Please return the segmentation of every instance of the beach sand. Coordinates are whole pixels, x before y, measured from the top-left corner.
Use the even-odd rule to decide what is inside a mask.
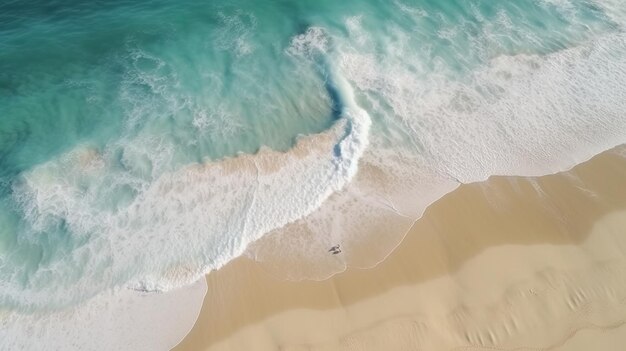
[[[268,274],[261,265],[245,257],[234,260],[222,269],[207,275],[208,290],[200,316],[195,326],[175,350],[522,350],[623,350],[626,343],[626,160],[612,149],[566,172],[535,178],[513,177],[493,177],[484,182],[463,185],[431,205],[413,227],[399,247],[382,263],[371,269],[350,269],[327,280],[294,282],[281,280]]]

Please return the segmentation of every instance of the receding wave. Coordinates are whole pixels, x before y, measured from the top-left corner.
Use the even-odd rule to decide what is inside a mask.
[[[380,57],[366,48],[376,46],[357,18],[349,18],[346,24],[352,36],[341,43],[336,60],[375,116],[384,116],[383,120],[375,120],[369,147],[361,159],[358,174],[346,188],[332,196],[315,212],[293,223],[273,231],[249,247],[247,255],[262,263],[265,268],[277,276],[295,280],[308,279],[324,279],[349,267],[367,268],[379,263],[396,247],[415,220],[419,218],[427,206],[461,184],[484,180],[492,175],[517,175],[536,176],[563,171],[601,152],[626,142],[626,128],[624,89],[621,83],[626,79],[626,64],[617,58],[626,56],[626,36],[621,32],[604,34],[571,47],[544,54],[524,54],[496,56],[461,80],[444,71],[440,75],[421,77],[414,73],[413,56],[405,56],[400,46],[397,53]],[[342,255],[323,254],[336,245],[342,246]],[[403,139],[402,143],[389,144],[390,138]]]
[[[220,267],[233,258],[242,254],[247,244],[259,238],[265,233],[291,222],[316,209],[328,196],[344,187],[357,171],[357,163],[367,144],[370,120],[366,112],[356,105],[351,87],[340,75],[329,70],[327,82],[335,97],[340,117],[331,129],[321,134],[301,137],[290,151],[282,152],[264,149],[253,155],[242,155],[214,162],[192,164],[162,175],[142,189],[134,189],[135,197],[121,203],[119,194],[131,190],[131,184],[126,184],[124,171],[116,170],[117,159],[87,147],[79,147],[62,156],[25,173],[14,185],[13,195],[30,226],[30,235],[36,236],[61,224],[71,232],[76,245],[67,256],[56,257],[50,264],[51,269],[40,269],[29,274],[29,284],[25,286],[13,281],[4,282],[1,300],[17,305],[49,306],[71,304],[80,296],[66,294],[68,290],[81,292],[85,296],[122,284],[143,290],[167,290],[196,281],[206,272]],[[117,203],[115,208],[102,206],[108,196],[114,196]],[[48,282],[65,281],[51,289]],[[107,277],[103,282],[95,277]]]

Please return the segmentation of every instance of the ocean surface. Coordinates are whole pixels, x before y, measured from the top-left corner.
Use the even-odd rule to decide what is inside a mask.
[[[171,291],[188,285],[243,253],[267,265],[268,269],[287,279],[323,279],[350,266],[368,267],[385,258],[427,206],[462,183],[482,180],[492,175],[538,175],[559,172],[626,141],[626,3],[620,0],[482,0],[252,1],[190,0],[168,1],[0,0],[0,334],[7,349],[54,349],[53,344],[27,338],[28,333],[17,320],[31,317],[29,329],[43,331],[52,324],[47,316],[121,294]],[[75,349],[101,349],[93,338]],[[328,248],[340,244],[342,255],[329,255]],[[376,242],[376,250],[361,248],[365,242]],[[69,339],[81,330],[66,331]]]

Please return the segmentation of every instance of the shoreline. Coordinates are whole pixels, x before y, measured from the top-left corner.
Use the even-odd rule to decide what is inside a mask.
[[[599,168],[603,182],[607,172],[613,175],[612,180],[619,183],[621,178],[615,175],[624,174],[626,162],[611,149],[565,172],[541,177],[507,177],[495,176],[484,182],[462,185],[430,206],[392,254],[379,265],[370,269],[350,269],[327,280],[295,282],[281,281],[269,275],[256,263],[242,257],[235,260],[222,269],[207,275],[208,290],[199,320],[189,334],[174,350],[217,350],[230,343],[254,339],[249,335],[241,339],[242,333],[253,333],[257,340],[265,340],[266,349],[304,344],[320,346],[335,337],[341,339],[365,328],[356,321],[336,323],[342,314],[362,315],[362,320],[392,321],[394,316],[380,317],[387,313],[370,300],[384,300],[386,295],[402,286],[415,288],[430,299],[439,300],[439,307],[412,306],[414,297],[401,299],[406,310],[436,312],[449,311],[449,307],[459,302],[449,296],[444,300],[438,288],[433,295],[422,292],[435,281],[448,280],[439,284],[455,287],[460,276],[466,285],[476,288],[476,280],[496,291],[516,285],[501,276],[486,283],[484,274],[464,273],[473,261],[487,260],[492,266],[494,258],[484,258],[500,251],[510,251],[508,255],[513,258],[515,250],[532,248],[535,256],[542,250],[552,250],[543,246],[553,246],[564,268],[578,267],[582,271],[592,261],[573,259],[579,253],[570,253],[560,246],[579,248],[591,235],[593,225],[604,214],[619,208],[626,208],[626,195],[623,201],[601,186],[595,174]],[[500,218],[494,217],[484,223],[475,223],[486,213],[493,215],[499,206],[491,206],[488,201],[503,201],[523,212],[537,223],[533,224],[539,229],[535,235],[524,233],[522,229],[508,235],[478,234],[485,225],[504,228],[519,221],[520,214],[504,212]],[[465,298],[474,305],[494,301],[502,297],[500,292]],[[566,222],[555,221],[554,208],[566,214],[585,230],[577,230]],[[514,277],[528,277],[529,273],[519,263],[508,268]],[[474,231],[470,238],[441,237],[442,233],[465,231]],[[587,222],[577,219],[570,212],[576,206],[588,213]],[[268,325],[282,325],[277,329],[272,329],[273,341],[260,331],[268,329]],[[458,227],[445,222],[451,216],[463,218]],[[601,197],[598,205],[588,191],[596,191]],[[551,206],[535,209],[534,205],[551,201]],[[351,325],[331,330],[324,325]],[[484,213],[467,216],[480,207]],[[284,326],[279,320],[296,318]],[[545,264],[543,268],[554,268],[556,264]],[[544,257],[555,257],[554,252]],[[521,253],[521,258],[530,253]],[[319,323],[311,322],[320,318]]]

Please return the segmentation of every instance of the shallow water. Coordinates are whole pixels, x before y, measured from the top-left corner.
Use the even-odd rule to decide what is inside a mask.
[[[166,290],[185,285],[243,253],[250,243],[271,232],[259,246],[248,248],[248,254],[266,263],[310,262],[309,268],[277,273],[292,279],[320,279],[344,269],[347,265],[368,266],[385,257],[427,205],[462,182],[478,181],[494,174],[540,175],[565,169],[611,147],[626,142],[626,59],[626,6],[619,1],[556,0],[492,1],[213,1],[142,2],[26,1],[0,4],[0,308],[19,313],[68,307],[111,289]],[[359,242],[386,225],[389,230],[378,237],[379,252],[359,252]],[[342,243],[345,255],[327,256],[327,248]]]

